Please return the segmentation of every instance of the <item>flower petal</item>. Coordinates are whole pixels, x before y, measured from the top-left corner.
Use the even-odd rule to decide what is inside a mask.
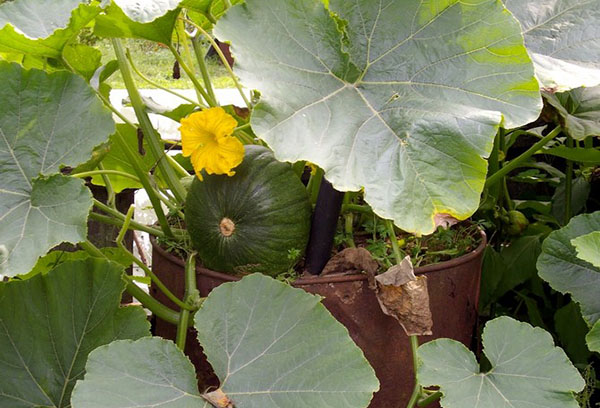
[[[237,125],[237,121],[220,107],[206,109],[200,112],[196,112],[181,120],[182,152],[184,156],[191,156],[192,164],[198,177],[202,180],[200,172],[204,170],[209,174],[226,174],[230,176],[236,173],[231,170],[242,162],[244,154],[243,144],[236,138],[231,135]]]

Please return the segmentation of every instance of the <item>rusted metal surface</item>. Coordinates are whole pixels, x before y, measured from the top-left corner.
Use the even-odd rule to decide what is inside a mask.
[[[392,408],[405,406],[412,392],[414,379],[409,339],[396,320],[382,312],[374,293],[369,287],[366,275],[355,274],[303,278],[294,282],[294,286],[324,297],[323,303],[336,319],[346,326],[353,340],[363,351],[367,359],[373,367],[381,384],[380,390],[375,396],[369,408]],[[474,252],[450,261],[415,269],[415,274],[427,274],[431,309],[433,319],[433,335],[419,337],[419,344],[438,338],[444,337],[458,340],[470,348],[477,322],[477,308],[479,296],[481,262],[486,237]],[[183,272],[184,262],[164,251],[153,243],[153,269],[168,286],[180,297],[184,291]],[[202,296],[206,296],[213,288],[226,281],[234,281],[239,278],[197,267],[198,286]],[[208,385],[217,385],[215,377],[210,378],[194,332],[188,339],[186,351],[199,371],[199,382],[206,381]],[[157,321],[155,334],[175,339],[175,327],[164,322]],[[160,294],[152,290],[153,296],[175,308]]]

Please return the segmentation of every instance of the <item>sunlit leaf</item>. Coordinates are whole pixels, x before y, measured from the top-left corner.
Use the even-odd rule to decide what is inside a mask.
[[[131,20],[124,11],[115,4],[111,4],[102,15],[98,16],[94,27],[94,33],[101,37],[139,38],[166,44],[170,44],[172,39],[173,31],[179,11],[175,10],[169,11],[147,23]]]
[[[206,30],[212,29],[213,25],[212,19],[217,20],[228,10],[224,0],[183,0],[180,5],[188,9],[190,18]],[[230,4],[235,5],[243,2],[245,0],[230,0]]]
[[[588,262],[598,268],[600,268],[600,231],[595,231],[585,235],[580,236],[571,240],[571,244],[575,247],[577,252],[577,256],[581,259]]]
[[[562,91],[583,86],[594,86],[600,84],[600,5],[597,0],[537,0],[533,1],[515,0],[504,0],[505,5],[522,24],[525,43],[531,55],[536,67],[536,74],[544,87],[556,91]]]
[[[84,0],[18,0],[0,5],[0,51],[4,51],[37,56],[60,58],[64,46],[90,21],[101,11],[99,6]]]
[[[177,8],[181,0],[146,0],[142,1],[138,0],[113,0],[114,3],[120,7],[127,16],[129,18],[134,21],[141,23],[149,23]]]
[[[82,181],[58,175],[61,165],[74,166],[88,160],[94,147],[107,139],[115,130],[111,115],[81,77],[65,72],[49,74],[36,70],[25,70],[15,64],[0,62],[0,82],[8,85],[0,87],[0,174],[0,244],[5,246],[9,255],[0,266],[2,273],[12,276],[28,272],[34,265],[38,257],[56,245],[64,241],[76,243],[86,239],[87,229],[87,216],[92,204],[91,194]]]
[[[83,76],[88,81],[92,78],[97,69],[101,66],[102,53],[99,49],[89,46],[81,44],[73,44],[71,45],[67,45],[63,50],[63,57],[70,67],[76,72]]]
[[[365,198],[378,215],[392,220],[404,230],[430,233],[435,230],[435,214],[446,213],[463,220],[477,209],[487,170],[486,160],[499,124],[509,128],[533,121],[539,114],[541,102],[531,62],[523,45],[518,23],[500,2],[491,0],[432,2],[413,0],[391,2],[355,1],[350,8],[344,0],[329,1],[335,19],[318,0],[250,0],[228,11],[215,27],[215,35],[222,40],[231,41],[238,75],[246,86],[260,90],[262,98],[251,119],[253,131],[273,148],[278,159],[291,162],[307,160],[324,169],[328,180],[340,191],[356,191],[364,187]]]

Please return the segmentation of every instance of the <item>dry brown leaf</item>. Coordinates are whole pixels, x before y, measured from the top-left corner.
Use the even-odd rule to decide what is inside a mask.
[[[217,408],[235,408],[235,405],[220,388],[216,390],[208,393],[202,394],[202,397],[214,407]]]
[[[436,228],[440,226],[441,226],[446,229],[458,223],[460,221],[451,215],[446,213],[437,213],[434,217],[434,221]]]
[[[410,257],[406,256],[401,263],[392,267],[383,274],[374,276],[377,284],[376,295],[381,308],[384,313],[395,318],[401,325],[408,335],[431,335],[433,324],[429,303],[429,297],[427,287],[427,279],[425,275],[415,276]]]
[[[348,274],[366,272],[369,274],[375,274],[379,266],[367,249],[363,248],[346,248],[332,257],[328,262],[322,271],[321,275],[337,274],[341,273]]]

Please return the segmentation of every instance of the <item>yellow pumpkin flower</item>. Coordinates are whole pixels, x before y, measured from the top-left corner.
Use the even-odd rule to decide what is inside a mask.
[[[205,170],[209,174],[226,174],[230,177],[236,173],[232,170],[242,162],[244,155],[244,145],[232,134],[238,122],[220,107],[215,107],[193,113],[180,121],[181,125],[182,153],[185,157],[191,156],[191,161],[198,178],[202,181],[201,170]]]

